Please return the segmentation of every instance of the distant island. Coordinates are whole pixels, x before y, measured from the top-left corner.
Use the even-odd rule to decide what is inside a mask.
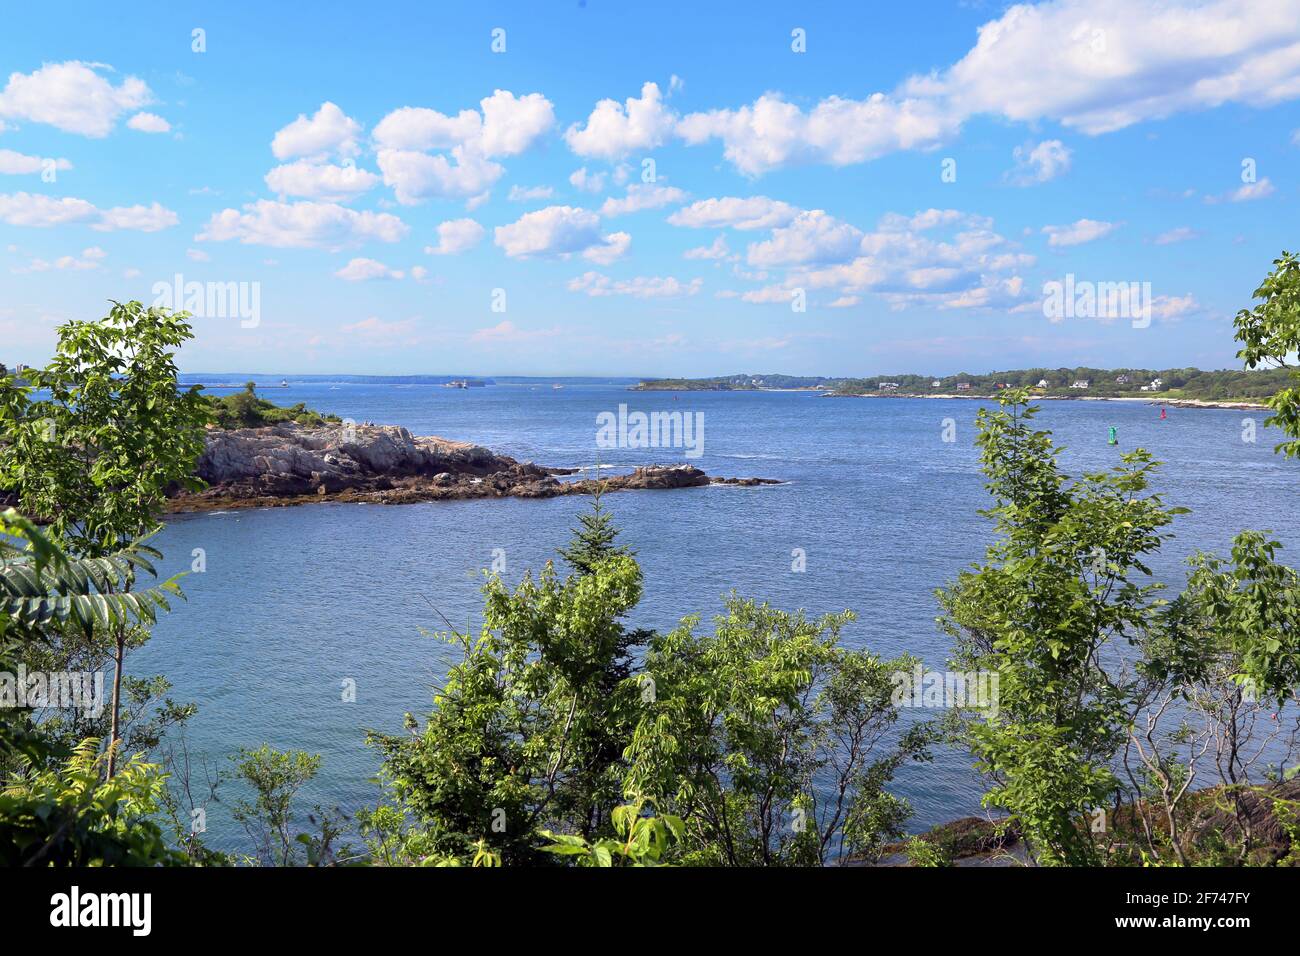
[[[1284,369],[1207,371],[1194,368],[1151,369],[1131,368],[1106,369],[1081,367],[1073,368],[1034,368],[976,374],[933,376],[910,373],[878,376],[871,378],[741,374],[695,379],[681,378],[647,379],[632,387],[639,391],[772,391],[809,390],[840,397],[861,396],[990,398],[1009,388],[1026,388],[1043,398],[1132,398],[1174,403],[1259,406],[1289,384],[1288,372]]]

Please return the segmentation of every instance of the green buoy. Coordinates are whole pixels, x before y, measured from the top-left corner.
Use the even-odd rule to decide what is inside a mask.
[[[1113,445],[1118,445],[1117,431],[1116,426],[1110,426],[1108,444]]]

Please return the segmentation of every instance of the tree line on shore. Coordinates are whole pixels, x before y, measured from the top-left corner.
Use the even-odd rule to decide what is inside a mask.
[[[21,383],[0,378],[0,487],[23,505],[0,516],[0,694],[15,692],[14,673],[112,672],[110,703],[98,712],[42,702],[0,706],[0,863],[8,865],[653,865],[790,866],[875,861],[897,846],[918,866],[951,863],[952,848],[936,837],[906,839],[910,809],[894,778],[942,746],[965,750],[985,782],[984,803],[1001,832],[1015,831],[1027,862],[1048,865],[1274,865],[1300,862],[1296,705],[1300,687],[1300,579],[1266,531],[1241,531],[1227,556],[1197,552],[1176,593],[1154,582],[1149,567],[1181,511],[1150,488],[1159,465],[1138,449],[1109,470],[1069,477],[1026,389],[1013,386],[979,414],[977,441],[990,498],[991,539],[984,558],[935,592],[954,672],[996,674],[997,699],[951,707],[935,720],[907,719],[896,702],[897,677],[922,664],[907,654],[890,660],[842,640],[852,611],[812,618],[733,593],[709,625],[690,615],[668,633],[633,626],[644,580],[598,494],[558,558],[513,587],[487,573],[480,629],[441,634],[458,652],[423,718],[406,715],[401,732],[371,734],[382,788],[359,814],[301,805],[300,792],[321,767],[318,755],[243,747],[219,769],[190,753],[185,731],[197,708],[173,700],[166,676],[126,674],[130,654],[183,593],[181,576],[157,582],[153,538],[167,488],[189,482],[215,409],[198,390],[177,388],[174,353],[192,334],[186,315],[126,302],[99,320],[62,325],[55,359]],[[1300,262],[1285,252],[1235,324],[1244,364],[1285,366],[1300,345]],[[215,850],[197,823],[220,790],[236,787],[230,813],[247,835],[243,852]],[[1288,385],[1270,398],[1284,456],[1300,456],[1300,376],[1287,368]]]
[[[1136,397],[1214,401],[1264,401],[1286,388],[1290,380],[1287,368],[1228,369],[1208,371],[1190,367],[1161,369],[1119,368],[1106,369],[1081,366],[1050,368],[1045,367],[939,376],[912,373],[884,374],[874,377],[827,377],[745,374],[697,379],[658,379],[642,382],[637,389],[651,391],[739,391],[761,389],[822,389],[833,394],[855,395],[885,393],[912,395],[952,394],[969,390],[971,395],[992,396],[1008,388],[1025,388],[1034,394],[1077,395],[1086,382],[1087,395],[1105,397]]]

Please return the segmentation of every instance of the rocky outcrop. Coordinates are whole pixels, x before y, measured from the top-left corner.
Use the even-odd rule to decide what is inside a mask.
[[[326,500],[393,504],[466,498],[505,497],[538,498],[590,493],[599,486],[608,491],[671,489],[720,484],[753,485],[776,482],[754,478],[713,478],[691,465],[637,467],[632,473],[601,478],[561,481],[559,476],[574,475],[578,469],[545,467],[499,455],[481,446],[429,436],[415,436],[400,426],[335,426],[310,428],[290,423],[263,428],[231,430],[210,429],[196,473],[209,487],[199,492],[177,491],[170,500],[169,511],[187,511],[287,505]]]

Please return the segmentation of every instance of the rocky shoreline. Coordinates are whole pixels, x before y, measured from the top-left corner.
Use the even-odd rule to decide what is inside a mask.
[[[624,474],[595,479],[560,480],[579,473],[580,469],[541,466],[494,453],[482,446],[430,436],[415,436],[401,426],[351,425],[313,428],[287,423],[267,427],[225,430],[210,427],[196,473],[208,486],[198,493],[178,489],[169,497],[167,511],[174,513],[284,506],[324,502],[395,504],[502,497],[545,498],[602,491],[679,489],[717,484],[751,486],[780,483],[773,479],[712,477],[690,464],[648,465]]]

